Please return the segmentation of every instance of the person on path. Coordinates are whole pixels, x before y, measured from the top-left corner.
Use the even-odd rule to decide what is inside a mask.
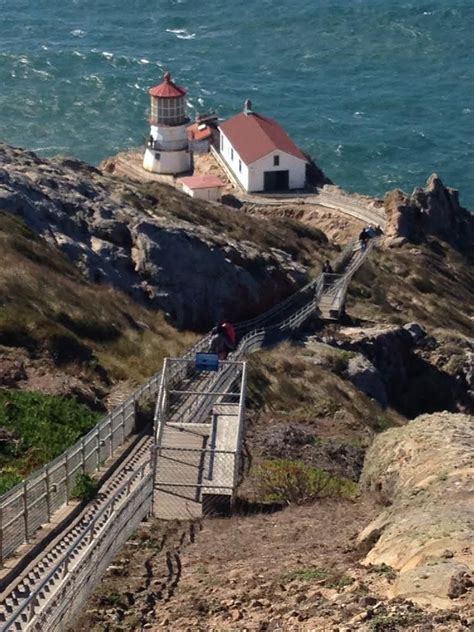
[[[326,260],[323,266],[322,271],[324,273],[333,274],[333,269],[329,261],[330,260]]]
[[[225,333],[230,350],[234,350],[236,345],[236,332],[234,326],[228,321],[223,321],[222,325],[221,325]]]
[[[230,352],[235,348],[236,336],[235,329],[231,323],[224,321],[213,329],[211,333],[210,349],[211,353],[216,353],[220,360],[225,360]]]
[[[359,238],[361,250],[365,250],[367,245],[367,242],[369,237],[365,228],[364,227],[359,235]]]

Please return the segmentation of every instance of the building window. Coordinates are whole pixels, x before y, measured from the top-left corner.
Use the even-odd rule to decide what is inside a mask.
[[[279,166],[280,162],[280,157],[277,155],[276,154],[273,158],[273,165],[275,166]]]
[[[240,158],[239,160],[239,172],[243,171],[242,170],[242,164]]]
[[[233,162],[234,158],[234,152],[232,148],[231,150],[231,159]]]

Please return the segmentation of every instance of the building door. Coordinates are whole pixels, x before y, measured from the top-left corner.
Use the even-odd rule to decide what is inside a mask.
[[[279,191],[288,190],[289,186],[289,170],[278,170],[276,171],[268,171],[264,172],[264,191]]]

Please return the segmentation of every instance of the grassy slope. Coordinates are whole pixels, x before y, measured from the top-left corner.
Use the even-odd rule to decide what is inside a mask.
[[[8,490],[34,469],[58,456],[98,422],[101,414],[93,412],[86,406],[73,399],[66,399],[44,394],[9,390],[0,391],[0,425],[3,435],[3,440],[0,444],[0,494]]]
[[[416,247],[408,245],[398,249],[381,250],[374,252],[357,273],[349,288],[348,311],[352,317],[379,323],[384,322],[398,324],[416,321],[432,330],[439,329],[448,331],[454,336],[473,336],[473,322],[471,318],[474,312],[474,269],[462,255],[445,244],[433,240],[428,244]]]
[[[37,237],[20,222],[5,214],[0,214],[0,248],[2,263],[0,270],[0,344],[9,347],[24,347],[34,356],[47,351],[67,373],[69,363],[80,362],[94,379],[99,364],[111,380],[128,378],[140,382],[159,369],[165,356],[178,354],[195,340],[195,335],[184,332],[179,333],[165,321],[163,315],[140,307],[125,295],[113,289],[88,283],[60,252]]]
[[[290,343],[284,343],[276,348],[259,352],[250,356],[249,393],[249,404],[251,417],[255,423],[266,423],[269,419],[307,424],[314,427],[316,431],[326,428],[325,433],[335,438],[359,441],[361,434],[370,434],[404,422],[395,411],[382,409],[376,402],[366,396],[339,374],[347,354],[336,349],[323,365],[314,364],[311,353],[304,348]],[[332,427],[327,429],[328,420]]]
[[[65,375],[80,376],[83,382],[99,385],[105,393],[115,381],[125,379],[138,384],[160,369],[164,357],[178,355],[197,338],[194,334],[177,331],[166,322],[161,314],[147,310],[135,304],[130,298],[112,289],[87,283],[73,266],[56,250],[37,237],[20,222],[8,215],[0,213],[0,361],[4,358],[27,357],[37,363],[44,363],[44,372],[55,370]],[[72,399],[4,389],[0,393],[0,430],[3,434],[0,444],[0,494],[41,464],[57,456],[97,422],[100,416]]]

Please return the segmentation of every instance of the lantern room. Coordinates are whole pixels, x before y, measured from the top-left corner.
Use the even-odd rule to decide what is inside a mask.
[[[177,86],[171,79],[171,74],[166,72],[162,83],[150,89],[149,93],[151,97],[151,112],[150,121],[151,125],[164,125],[168,126],[181,125],[188,121],[186,114],[186,100],[185,102],[186,91],[183,87]]]

